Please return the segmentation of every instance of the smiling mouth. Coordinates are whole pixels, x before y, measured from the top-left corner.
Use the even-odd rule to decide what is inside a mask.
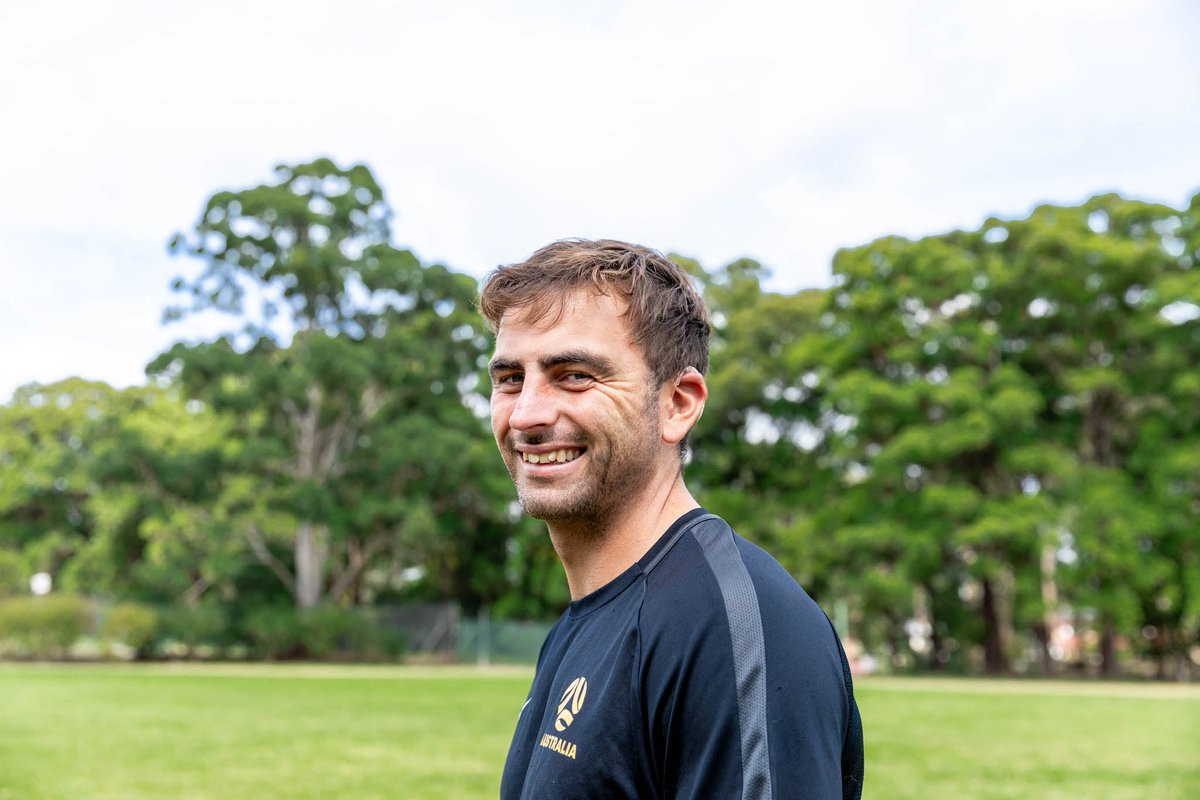
[[[521,461],[528,463],[535,464],[566,463],[574,460],[580,456],[584,451],[579,448],[565,448],[559,450],[542,453],[521,452]]]

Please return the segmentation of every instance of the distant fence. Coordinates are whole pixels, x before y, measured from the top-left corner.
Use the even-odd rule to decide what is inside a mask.
[[[401,653],[419,660],[481,664],[534,664],[553,622],[523,622],[493,619],[486,607],[477,614],[464,615],[456,603],[419,603],[359,609],[313,609],[311,615],[289,608],[265,608],[250,612],[237,628],[230,627],[228,617],[212,607],[189,609],[168,609],[55,592],[45,597],[24,596],[0,598],[0,659],[18,659],[257,658],[276,659],[302,658],[341,660],[395,658]]]
[[[536,662],[541,645],[554,622],[529,622],[492,619],[486,607],[477,615],[465,616],[456,604],[415,604],[382,608],[378,612],[379,624],[404,636],[406,653],[441,660],[483,664],[532,664]]]
[[[532,664],[536,662],[542,644],[553,625],[553,622],[533,622],[492,620],[485,610],[474,618],[465,618],[460,621],[460,632],[456,654],[459,662],[486,664],[493,663]]]

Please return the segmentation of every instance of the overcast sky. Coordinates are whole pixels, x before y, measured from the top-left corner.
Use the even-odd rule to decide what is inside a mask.
[[[623,238],[696,257],[710,269],[747,255],[771,267],[779,291],[828,285],[833,252],[889,234],[917,236],[979,225],[987,216],[1020,217],[1040,202],[1077,203],[1106,190],[1180,206],[1200,188],[1200,7],[1190,2],[825,2],[344,2],[335,3],[211,1],[200,4],[111,2],[5,3],[0,10],[0,130],[6,191],[0,192],[0,403],[19,385],[79,375],[123,386],[142,382],[144,365],[172,342],[225,328],[222,319],[161,326],[172,276],[196,272],[198,264],[166,254],[169,235],[192,224],[210,193],[266,181],[274,164],[325,156],[370,164],[396,211],[395,243],[477,276],[567,235]]]

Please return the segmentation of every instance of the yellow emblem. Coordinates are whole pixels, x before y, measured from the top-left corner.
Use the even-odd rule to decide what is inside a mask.
[[[566,689],[559,704],[555,727],[557,731],[562,732],[573,723],[575,716],[581,711],[587,692],[587,682],[585,677],[577,677]]]

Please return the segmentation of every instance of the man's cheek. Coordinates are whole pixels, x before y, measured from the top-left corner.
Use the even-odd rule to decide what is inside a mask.
[[[502,396],[498,396],[494,394],[491,400],[490,408],[491,414],[491,428],[494,436],[499,444],[501,441],[506,421],[508,417],[508,412]]]

